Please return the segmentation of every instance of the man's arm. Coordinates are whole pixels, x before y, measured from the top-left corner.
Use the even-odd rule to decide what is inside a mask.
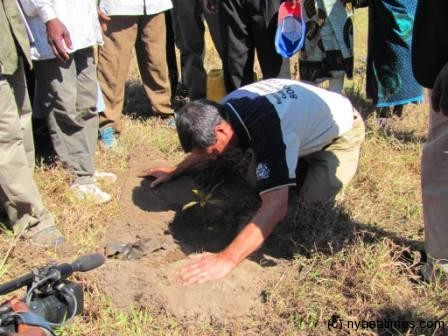
[[[270,234],[275,226],[286,216],[288,203],[288,187],[286,186],[275,190],[267,192],[261,195],[262,203],[260,208],[246,226],[222,252],[218,253],[204,253],[197,256],[198,260],[192,264],[187,266],[181,270],[181,280],[185,284],[203,283],[207,281],[219,279],[225,276],[243,260],[259,248]]]
[[[156,178],[151,184],[151,188],[153,188],[160,184],[168,181],[175,177],[195,168],[199,168],[204,166],[211,160],[209,156],[194,153],[190,153],[187,157],[174,167],[163,167],[151,168],[146,170],[139,174],[140,177],[152,176]]]
[[[56,58],[62,61],[67,61],[69,57],[68,49],[72,49],[72,43],[69,32],[65,26],[57,17],[54,7],[53,0],[20,0],[26,14],[31,17],[38,15],[46,25],[48,42]]]

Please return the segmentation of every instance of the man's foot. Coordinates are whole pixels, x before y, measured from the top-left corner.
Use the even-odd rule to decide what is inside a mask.
[[[80,184],[74,183],[71,187],[73,192],[79,199],[86,200],[90,200],[97,204],[103,204],[108,202],[113,198],[109,194],[103,191],[94,183],[84,184]]]
[[[181,83],[178,83],[174,98],[172,100],[172,107],[174,111],[178,111],[180,109],[189,102],[190,102],[188,91],[185,86]]]
[[[431,260],[424,264],[420,270],[423,280],[429,283],[436,281],[438,279],[442,279],[446,281],[448,278],[448,261],[437,261]]]
[[[109,150],[116,146],[117,142],[115,135],[115,131],[114,128],[110,127],[107,127],[99,129],[100,145],[104,150]]]
[[[97,182],[105,182],[109,184],[112,184],[116,182],[117,180],[117,176],[114,174],[110,172],[103,172],[95,171],[93,177],[94,181]]]

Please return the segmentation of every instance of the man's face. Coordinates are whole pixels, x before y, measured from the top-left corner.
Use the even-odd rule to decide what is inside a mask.
[[[221,155],[231,148],[234,138],[234,134],[233,130],[227,122],[223,122],[218,125],[215,129],[216,140],[215,144],[211,145],[204,149],[193,149],[192,152],[196,154],[202,154],[214,159]]]

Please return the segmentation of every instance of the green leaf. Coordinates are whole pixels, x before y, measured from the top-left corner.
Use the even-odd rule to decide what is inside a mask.
[[[192,201],[186,204],[182,207],[182,211],[184,211],[198,204],[198,202],[196,201]]]
[[[197,195],[200,200],[201,198],[201,200],[205,198],[205,195],[203,191],[197,189],[193,189],[192,192]]]
[[[219,207],[223,207],[224,205],[224,201],[222,200],[216,199],[212,199],[208,201],[208,203]]]

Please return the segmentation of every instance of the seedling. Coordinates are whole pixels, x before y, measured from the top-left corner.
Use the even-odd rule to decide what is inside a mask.
[[[187,203],[182,207],[182,211],[184,211],[195,206],[199,206],[203,208],[208,204],[214,205],[219,207],[223,204],[222,200],[216,199],[213,198],[213,194],[216,189],[222,184],[222,182],[217,184],[207,193],[201,190],[197,189],[192,189],[192,191],[196,196],[197,198],[198,199]]]

